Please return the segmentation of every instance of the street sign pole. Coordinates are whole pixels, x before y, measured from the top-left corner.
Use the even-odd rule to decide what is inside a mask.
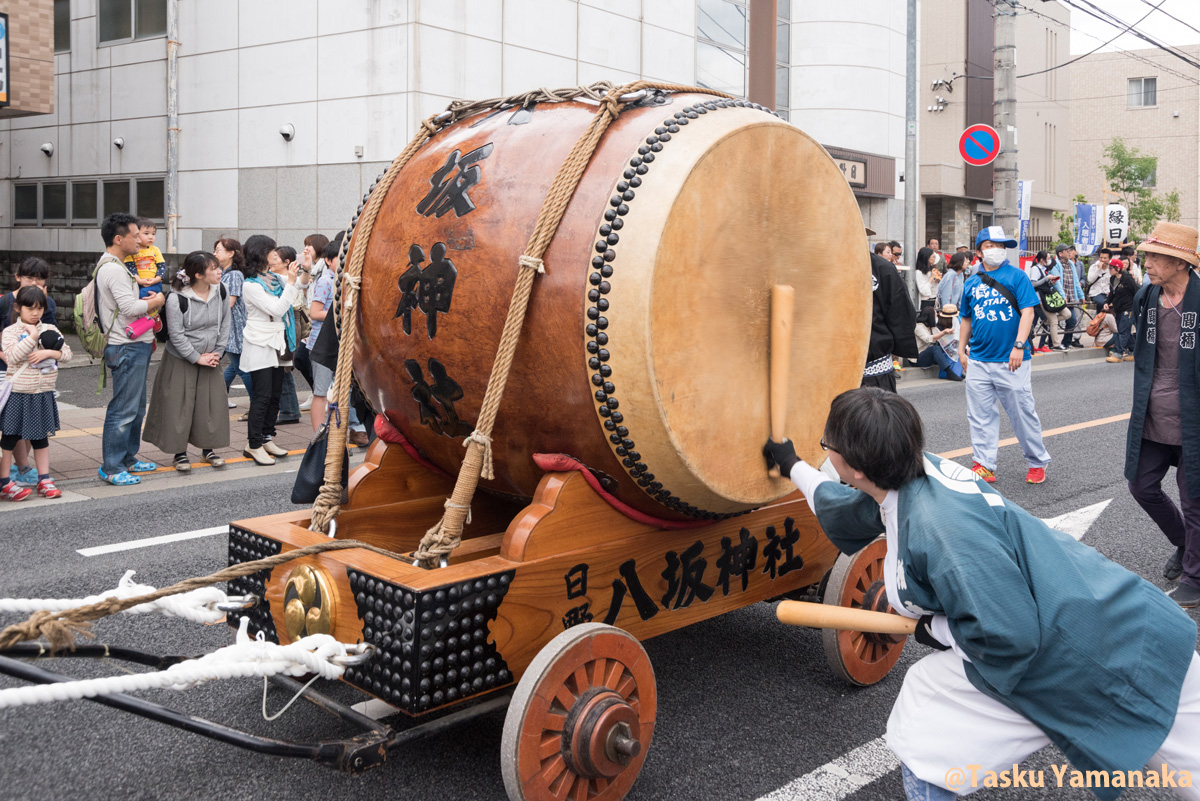
[[[1000,150],[993,167],[994,183],[993,207],[995,224],[1002,226],[1008,236],[1012,236],[1019,226],[1017,203],[1018,158],[1015,83],[1015,56],[1016,52],[1015,19],[1017,11],[1014,0],[995,0],[994,42],[995,72],[994,83],[995,127],[1000,136]]]
[[[906,98],[906,131],[904,181],[904,239],[903,252],[908,255],[908,264],[915,265],[917,251],[923,243],[918,241],[919,171],[917,141],[917,95],[918,91],[917,56],[917,0],[907,0]],[[916,298],[915,270],[909,270],[904,273],[910,297]]]

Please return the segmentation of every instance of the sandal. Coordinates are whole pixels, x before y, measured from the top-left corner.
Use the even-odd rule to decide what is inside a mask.
[[[225,460],[221,457],[211,450],[205,450],[202,454],[202,459],[213,467],[218,468],[225,466]]]
[[[132,473],[147,473],[156,471],[158,467],[157,463],[148,461],[137,461],[132,465],[127,467],[127,472]]]
[[[98,468],[98,474],[100,479],[114,486],[130,486],[140,484],[141,479],[132,475],[126,471],[122,471],[111,476],[106,474],[102,468]]]
[[[173,461],[173,466],[176,471],[185,473],[191,471],[191,464],[186,453],[182,453],[176,454]]]

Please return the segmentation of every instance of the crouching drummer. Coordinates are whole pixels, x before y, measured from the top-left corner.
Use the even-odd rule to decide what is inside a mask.
[[[888,602],[898,614],[919,619],[915,639],[937,650],[909,669],[887,724],[887,744],[901,761],[907,798],[934,801],[968,793],[984,783],[985,771],[1006,771],[1052,741],[1078,771],[1104,771],[1112,786],[1091,788],[1102,799],[1116,798],[1132,772],[1189,775],[1188,786],[1200,782],[1200,656],[1195,653],[1197,626],[1178,605],[1151,584],[1013,504],[963,466],[923,452],[923,428],[915,408],[903,397],[875,388],[861,388],[840,394],[833,402],[821,445],[844,483],[840,484],[797,458],[791,442],[768,442],[764,452],[800,488],[828,537],[843,553],[853,554],[885,532],[887,544],[884,573]],[[1179,797],[1200,800],[1200,787],[1176,788]]]

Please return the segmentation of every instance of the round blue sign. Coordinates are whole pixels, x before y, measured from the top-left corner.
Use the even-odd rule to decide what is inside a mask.
[[[1000,148],[1000,137],[996,130],[990,126],[983,124],[979,124],[968,127],[961,136],[959,142],[959,152],[964,161],[973,166],[983,166],[992,162],[998,155]]]

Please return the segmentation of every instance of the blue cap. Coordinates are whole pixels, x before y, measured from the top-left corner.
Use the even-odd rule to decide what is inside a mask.
[[[1018,241],[1008,238],[1001,226],[991,226],[980,230],[975,239],[975,248],[978,250],[983,241],[990,241],[1008,248],[1014,248],[1018,246]]]

